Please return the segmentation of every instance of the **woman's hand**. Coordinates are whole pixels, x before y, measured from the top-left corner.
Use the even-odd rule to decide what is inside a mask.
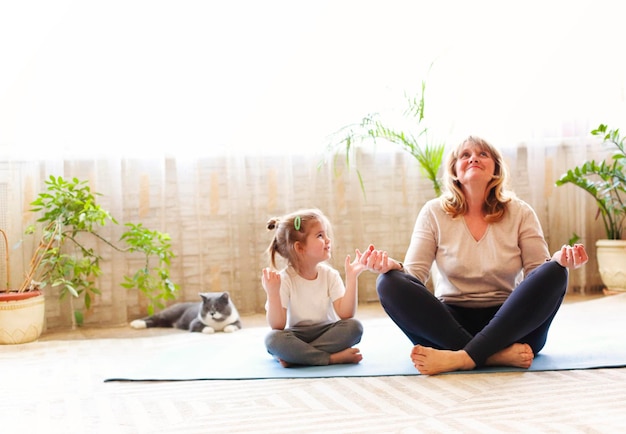
[[[371,244],[366,251],[361,257],[360,262],[369,270],[373,272],[383,274],[393,270],[399,270],[403,267],[397,262],[388,256],[388,252],[382,250],[378,250]]]
[[[588,257],[587,253],[583,244],[576,244],[573,246],[565,245],[558,251],[553,254],[552,259],[558,263],[562,266],[566,268],[570,268],[574,269],[578,268],[583,265],[588,261]]]

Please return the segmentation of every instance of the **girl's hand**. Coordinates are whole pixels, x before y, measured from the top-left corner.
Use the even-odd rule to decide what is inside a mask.
[[[271,270],[270,268],[264,268],[262,272],[262,285],[266,293],[267,293],[266,316],[269,326],[274,330],[284,330],[286,323],[286,309],[282,307],[280,297],[281,278],[279,273]]]
[[[347,255],[345,261],[345,271],[347,275],[350,274],[354,276],[354,277],[358,277],[363,271],[367,269],[365,265],[361,263],[361,259],[363,255],[359,249],[355,249],[355,258],[352,262],[350,255]]]
[[[588,261],[588,256],[586,251],[584,245],[580,244],[575,244],[574,246],[564,245],[559,251],[555,252],[552,258],[554,260],[562,266],[566,268],[570,268],[574,269],[578,268],[583,265]]]
[[[275,294],[279,293],[281,284],[281,280],[279,272],[273,271],[269,268],[264,268],[262,272],[262,284],[263,288],[268,295],[271,293]]]

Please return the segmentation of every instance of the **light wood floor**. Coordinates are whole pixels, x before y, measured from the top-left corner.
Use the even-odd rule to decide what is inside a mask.
[[[420,376],[303,379],[104,383],[106,369],[123,359],[125,353],[141,351],[148,357],[171,330],[133,330],[127,327],[48,332],[36,343],[0,347],[0,397],[0,433],[107,433],[232,433],[239,432],[272,433],[605,433],[626,432],[626,368],[566,371],[501,373],[497,374],[456,374],[430,377]],[[359,317],[363,319],[385,315],[377,304],[359,306]],[[246,327],[265,326],[263,315],[244,317]],[[598,297],[568,296],[566,303],[582,303]]]

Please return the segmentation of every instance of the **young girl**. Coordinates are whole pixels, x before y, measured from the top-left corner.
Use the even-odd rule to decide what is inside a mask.
[[[322,365],[359,362],[363,359],[358,348],[352,347],[360,341],[363,330],[361,323],[354,318],[357,306],[357,277],[367,267],[360,263],[361,253],[356,249],[356,259],[351,263],[349,254],[345,261],[346,287],[341,279],[339,272],[326,263],[331,257],[330,223],[320,210],[312,209],[298,211],[279,218],[272,218],[266,228],[277,231],[268,249],[271,266],[262,271],[262,284],[267,296],[266,309],[268,322],[272,330],[265,339],[266,349],[285,367],[296,365]],[[280,272],[276,271],[276,253],[286,260],[288,266]]]

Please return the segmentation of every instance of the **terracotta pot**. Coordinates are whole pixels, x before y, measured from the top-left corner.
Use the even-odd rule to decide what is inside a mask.
[[[44,300],[44,295],[39,291],[29,291],[20,293],[14,292],[4,292],[0,293],[0,344],[18,344],[31,342],[39,338],[43,330],[45,309]]]

